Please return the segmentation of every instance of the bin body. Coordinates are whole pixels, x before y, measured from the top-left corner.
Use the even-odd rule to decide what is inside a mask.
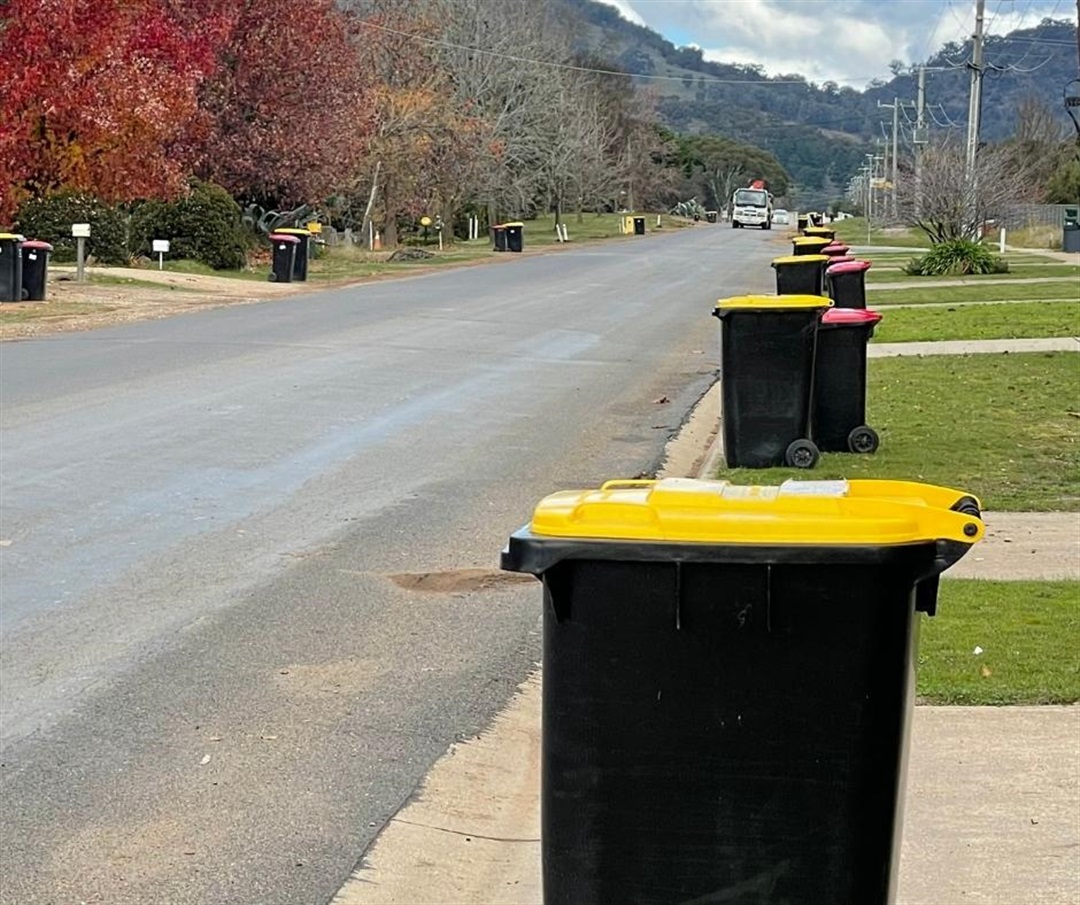
[[[294,257],[292,276],[292,281],[306,281],[308,276],[308,267],[311,251],[312,234],[309,230],[301,228],[286,228],[274,231],[278,235],[290,235],[295,237],[298,241]]]
[[[498,252],[503,252],[507,251],[507,244],[506,227],[502,224],[491,226],[493,249]]]
[[[818,296],[783,296],[778,298],[754,297],[722,300],[714,311],[721,323],[721,352],[720,357],[722,424],[725,460],[729,467],[767,468],[783,464],[789,444],[809,436],[814,360],[818,321],[830,302]]]
[[[968,545],[952,538],[969,525],[982,536],[977,516],[946,512],[949,540],[834,545],[811,529],[807,543],[787,546],[730,539],[689,543],[668,536],[651,542],[633,538],[634,531],[674,526],[665,515],[639,521],[624,538],[545,537],[537,521],[545,500],[529,528],[515,533],[503,555],[503,568],[542,575],[544,589],[542,793],[542,861],[545,905],[667,905],[678,902],[729,902],[741,905],[886,905],[894,895],[908,731],[913,700],[919,608],[933,611],[937,574],[966,551]],[[732,490],[736,507],[783,522],[786,490],[803,516],[812,484],[846,487],[903,482],[788,482],[780,488],[734,488],[724,482],[662,481],[649,488],[618,488],[552,497],[594,496],[614,519],[619,496],[657,496],[661,488],[705,485],[686,521],[704,536],[712,529],[711,502]],[[860,518],[895,515],[900,504],[866,500]],[[591,521],[585,504],[571,510],[580,530]]]
[[[804,214],[797,215],[797,232],[800,234],[804,234],[809,222],[808,216]]]
[[[646,223],[644,217],[636,216],[633,219],[633,231],[635,235],[645,235],[646,231]]]
[[[875,326],[882,315],[867,309],[834,308],[824,313],[818,330],[815,372],[813,418],[813,434],[815,442],[821,451],[851,452],[850,439],[853,431],[866,425],[867,346]]]
[[[23,300],[22,260],[21,247],[23,237],[17,234],[9,233],[0,233],[0,302],[18,302]]]
[[[1063,228],[1062,241],[1062,249],[1066,252],[1080,252],[1080,224],[1072,224],[1066,223]]]
[[[272,271],[270,277],[270,281],[286,283],[294,281],[296,255],[301,241],[297,236],[289,234],[275,234],[269,236],[272,246]]]
[[[514,252],[519,253],[523,252],[523,234],[524,224],[519,222],[504,224],[505,232],[505,250],[509,252]]]
[[[832,243],[824,237],[812,236],[797,236],[792,241],[793,255],[818,255],[822,253],[822,249]]]
[[[49,256],[54,247],[48,243],[36,240],[22,242],[21,251],[21,259],[22,275],[21,280],[23,295],[26,300],[36,301],[45,300],[47,289],[47,273]]]
[[[771,263],[775,273],[777,295],[823,295],[824,273],[830,259],[823,255],[791,255],[775,258]]]
[[[867,261],[855,260],[834,262],[826,270],[826,281],[827,291],[835,306],[841,308],[866,308],[865,274],[872,264]]]

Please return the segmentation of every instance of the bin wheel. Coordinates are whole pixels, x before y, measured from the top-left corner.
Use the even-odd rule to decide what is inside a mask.
[[[876,432],[870,427],[865,425],[854,428],[848,435],[848,447],[851,452],[861,454],[869,454],[875,452],[879,446],[879,438]]]
[[[789,444],[785,453],[785,463],[789,466],[804,469],[812,468],[818,462],[820,454],[818,449],[814,443],[806,439],[798,439]]]

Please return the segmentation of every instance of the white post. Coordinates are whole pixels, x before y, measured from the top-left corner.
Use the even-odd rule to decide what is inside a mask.
[[[1004,254],[1006,250],[1006,231],[1005,227],[1001,227],[999,235],[999,253]]]
[[[442,232],[440,229],[438,232],[438,246],[440,251],[444,250],[443,249],[443,237]]]
[[[564,222],[562,225],[562,240],[564,243],[569,241],[568,233],[568,229]]]
[[[369,250],[374,250],[374,230],[373,221],[369,221]]]
[[[84,266],[85,262],[85,237],[79,236],[77,239],[77,281],[82,282],[85,278]]]
[[[659,213],[657,216],[656,224],[657,228],[661,228],[661,216]]]
[[[158,256],[159,254],[159,271],[163,271],[163,252],[159,251]]]

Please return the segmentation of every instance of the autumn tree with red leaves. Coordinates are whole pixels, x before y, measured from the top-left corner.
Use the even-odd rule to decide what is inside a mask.
[[[169,150],[197,125],[199,84],[214,65],[219,21],[208,16],[186,29],[174,18],[169,4],[154,0],[7,0],[0,11],[0,221],[9,219],[21,198],[66,189],[85,190],[106,201],[172,196],[182,191],[189,161]]]
[[[226,35],[218,51],[219,68],[200,90],[202,108],[211,120],[207,138],[197,154],[196,174],[221,184],[237,197],[269,204],[318,203],[351,182],[372,127],[371,92],[360,72],[355,45],[349,39],[348,20],[332,0],[207,0],[202,5],[215,7],[214,13],[227,19]]]

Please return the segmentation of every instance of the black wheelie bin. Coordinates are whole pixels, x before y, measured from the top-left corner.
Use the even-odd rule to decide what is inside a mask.
[[[541,843],[544,905],[663,905],[701,903],[753,905],[888,905],[895,896],[906,757],[914,692],[920,612],[935,614],[939,574],[961,558],[984,533],[977,499],[948,488],[894,481],[788,481],[779,486],[735,486],[722,481],[613,481],[596,490],[558,492],[539,503],[528,526],[512,534],[502,554],[502,569],[537,574],[543,583]]]
[[[720,300],[712,313],[720,320],[721,344],[720,366],[722,439],[726,463],[730,467],[767,468],[784,464],[801,468],[812,468],[819,458],[818,449],[810,439],[813,372],[818,322],[831,303],[828,298],[812,295],[744,296]]]
[[[296,235],[279,233],[273,233],[269,237],[272,247],[272,270],[268,280],[272,282],[280,282],[285,283],[294,281],[295,261],[301,241]]]
[[[868,309],[832,308],[825,312],[819,324],[814,378],[813,439],[822,452],[873,453],[879,447],[879,436],[866,422],[867,346],[875,326],[881,319],[881,314]]]
[[[0,302],[19,302],[23,300],[22,260],[21,245],[24,240],[22,235],[11,233],[0,232]]]
[[[854,259],[855,260],[834,261],[826,268],[826,290],[837,308],[866,308],[865,273],[872,266],[870,261]]]
[[[28,240],[23,242],[21,246],[22,264],[22,284],[24,299],[32,301],[46,300],[47,288],[47,277],[49,256],[53,250],[53,246],[46,242],[38,240]]]
[[[292,281],[306,281],[308,276],[308,267],[311,254],[312,233],[306,228],[283,228],[274,231],[276,235],[292,235],[298,240],[294,258],[292,277]]]
[[[776,291],[778,295],[823,295],[825,269],[831,261],[827,256],[814,254],[780,256],[772,260],[771,265],[775,271]]]
[[[822,249],[832,243],[823,237],[813,236],[797,236],[792,239],[793,255],[818,255],[822,253]]]

